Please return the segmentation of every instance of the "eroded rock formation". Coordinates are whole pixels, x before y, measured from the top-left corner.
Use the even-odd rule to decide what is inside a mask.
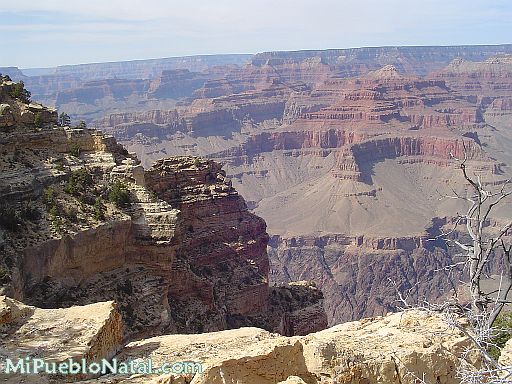
[[[440,315],[418,311],[408,311],[344,324],[302,337],[284,337],[256,328],[246,328],[194,335],[165,335],[128,343],[115,357],[119,365],[130,360],[147,361],[151,359],[153,368],[158,368],[167,362],[171,368],[174,363],[188,362],[187,368],[182,366],[171,373],[157,374],[107,374],[93,380],[80,381],[84,383],[147,383],[220,384],[233,382],[245,384],[305,383],[309,384],[352,383],[416,383],[419,377],[426,381],[446,384],[459,383],[456,372],[461,354],[471,344],[470,340],[459,331],[451,328]],[[72,376],[60,377],[39,375],[35,378],[41,383],[50,381],[55,383],[75,381]],[[19,375],[10,380],[21,379]]]
[[[30,359],[41,359],[48,364],[63,362],[72,359],[78,363],[84,358],[88,363],[99,362],[103,359],[110,360],[119,352],[124,343],[124,326],[119,312],[113,302],[100,302],[84,306],[73,306],[68,308],[54,309],[43,309],[25,305],[17,301],[4,296],[0,296],[0,330],[2,337],[0,344],[1,350],[0,375],[1,380],[8,383],[18,383],[22,380],[36,381],[41,378],[36,375],[26,375],[24,380],[20,367],[17,375],[12,373],[6,374],[7,358],[16,367],[19,359],[25,359],[26,363],[31,364]],[[74,381],[91,375],[76,375]],[[65,379],[61,376],[60,381],[69,381]]]
[[[5,122],[1,133],[0,154],[2,215],[1,230],[1,291],[26,302],[48,308],[56,308],[115,299],[126,321],[129,336],[158,334],[164,332],[195,332],[219,330],[242,325],[254,325],[288,334],[301,334],[324,328],[327,322],[322,306],[322,293],[307,284],[301,292],[294,286],[281,286],[279,299],[271,300],[274,289],[269,288],[266,224],[262,219],[249,212],[243,198],[236,192],[218,163],[196,157],[175,157],[162,160],[145,172],[134,155],[130,154],[112,138],[92,129],[55,126],[56,112],[38,105],[34,106],[11,92],[16,83],[6,81],[0,85],[0,103],[7,105],[13,121]],[[296,313],[304,308],[312,323],[301,323]],[[38,118],[30,115],[35,107]]]
[[[396,285],[404,292],[414,286],[425,286],[416,292],[418,298],[433,300],[451,287],[446,276],[432,276],[429,272],[450,262],[451,256],[443,244],[425,241],[433,233],[439,233],[440,226],[432,224],[438,218],[448,223],[464,206],[439,198],[452,193],[451,188],[465,188],[453,158],[468,158],[468,167],[490,183],[501,183],[509,176],[510,114],[510,60],[506,46],[492,54],[492,46],[474,50],[467,48],[377,48],[373,49],[267,53],[256,55],[248,66],[227,71],[223,79],[210,80],[188,100],[183,100],[161,121],[157,115],[120,113],[97,121],[97,125],[118,136],[132,150],[137,152],[145,165],[166,154],[189,154],[204,155],[224,163],[227,175],[255,213],[266,219],[271,237],[271,281],[280,282],[299,279],[316,280],[329,297],[327,306],[330,323],[384,313],[394,307],[395,294],[391,280],[400,275]],[[364,276],[378,275],[378,288],[372,290]],[[380,259],[378,271],[373,268],[371,259]]]

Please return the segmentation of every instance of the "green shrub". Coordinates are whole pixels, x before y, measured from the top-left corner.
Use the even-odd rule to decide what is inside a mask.
[[[34,125],[39,128],[41,128],[43,125],[43,120],[41,112],[37,112],[35,115],[34,121]]]
[[[69,150],[69,154],[75,157],[79,157],[79,156],[81,152],[81,146],[75,143],[71,145]]]
[[[43,197],[43,202],[46,206],[49,209],[54,206],[55,206],[56,200],[56,193],[52,185],[43,190],[42,199]]]
[[[11,97],[19,99],[27,104],[30,100],[31,94],[28,90],[24,89],[24,85],[23,81],[19,81],[21,82],[16,83],[11,87],[10,94]]]
[[[58,209],[56,205],[54,205],[49,209],[49,213],[48,211],[51,220],[55,219],[55,218],[59,217],[59,213]]]
[[[493,328],[497,330],[495,334],[492,339],[492,343],[496,345],[489,348],[489,354],[497,360],[500,354],[501,349],[503,348],[505,344],[512,336],[512,311],[507,313],[501,313],[497,318],[493,324]]]
[[[59,115],[58,121],[60,126],[69,126],[71,122],[69,115],[63,112]]]
[[[93,180],[92,176],[85,167],[78,170],[72,172],[66,183],[64,187],[64,192],[77,196],[84,192],[87,188],[93,184]]]
[[[16,212],[12,207],[0,206],[0,226],[1,226],[9,231],[14,232],[18,231],[21,221],[18,216]]]
[[[64,171],[64,160],[62,158],[58,158],[60,159],[55,160],[56,169],[59,171]]]
[[[102,201],[101,197],[97,197],[95,202],[94,205],[94,218],[97,220],[104,220],[105,218],[105,214],[106,208]]]
[[[59,211],[56,205],[55,205],[51,207],[49,211],[49,218],[51,222],[55,227],[59,232],[62,228],[62,220],[60,216]]]
[[[77,128],[81,129],[85,129],[87,126],[86,122],[83,120],[81,120],[76,127]]]
[[[117,181],[110,189],[108,195],[108,200],[113,203],[119,208],[124,208],[129,206],[131,201],[130,194],[127,187],[121,182]]]

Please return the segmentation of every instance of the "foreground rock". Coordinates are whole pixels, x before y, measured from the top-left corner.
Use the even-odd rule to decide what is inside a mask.
[[[20,376],[14,379],[12,375],[5,375],[6,359],[11,359],[16,366],[18,359],[29,357],[33,359],[43,359],[48,363],[65,361],[71,358],[77,361],[84,359],[89,362],[98,362],[102,359],[110,359],[121,349],[124,335],[124,326],[119,312],[113,302],[102,302],[80,307],[72,307],[64,309],[44,309],[28,306],[4,296],[0,296],[0,381],[11,383],[19,383]],[[40,378],[32,376],[26,379],[39,382]]]
[[[414,383],[419,376],[426,381],[444,384],[458,383],[454,373],[458,363],[457,357],[469,343],[468,339],[448,326],[439,316],[418,311],[408,311],[382,317],[343,324],[305,337],[284,337],[255,328],[248,328],[196,335],[172,335],[156,337],[131,343],[116,357],[121,360],[151,358],[154,366],[169,362],[196,362],[202,364],[202,374],[123,377],[119,376],[106,376],[95,382],[106,383],[167,383],[220,384],[227,383],[250,384],[303,383],[311,384],[344,383]]]

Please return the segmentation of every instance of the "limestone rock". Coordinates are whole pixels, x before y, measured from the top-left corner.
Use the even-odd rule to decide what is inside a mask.
[[[506,366],[512,366],[512,339],[509,339],[506,343],[502,350],[498,361],[501,365]]]
[[[5,327],[23,322],[24,318],[28,316],[33,313],[33,308],[25,305],[22,303],[12,299],[5,296],[0,296],[0,327]]]
[[[6,357],[15,360],[26,357],[41,358],[48,362],[60,362],[72,358],[79,362],[83,357],[89,362],[96,362],[102,359],[110,359],[121,349],[123,338],[123,325],[120,314],[113,302],[101,302],[81,307],[77,306],[63,309],[42,309],[28,306],[0,295],[0,332],[2,336],[0,343],[0,355],[2,359],[0,366],[3,373]],[[7,376],[0,374],[0,379],[7,379],[9,383],[19,382],[20,377]]]
[[[443,384],[455,384],[459,382],[455,375],[458,358],[470,341],[461,333],[450,328],[441,316],[419,311],[408,311],[344,324],[302,337],[283,337],[255,328],[248,328],[196,335],[175,335],[161,336],[130,343],[117,357],[122,361],[132,358],[151,359],[156,366],[166,362],[196,362],[202,364],[202,372],[194,375],[170,375],[138,377],[105,376],[103,383],[177,383],[184,379],[193,384],[222,384],[227,383],[250,384],[302,383],[311,384],[330,384],[335,383],[352,384],[403,383],[412,384],[425,375],[425,381]]]
[[[416,311],[407,311],[389,315],[382,318],[366,319],[357,322],[345,323],[305,337],[303,343],[306,362],[311,372],[322,375],[329,375],[331,380],[340,383],[415,383],[417,377],[425,377],[425,382],[457,383],[455,372],[458,363],[457,358],[463,351],[463,347],[469,345],[469,340],[457,331],[450,329],[440,316]]]
[[[290,376],[284,381],[279,382],[278,384],[307,384],[307,383],[297,376]]]
[[[0,127],[8,127],[13,126],[15,122],[11,107],[9,104],[2,103],[1,105],[0,103]]]

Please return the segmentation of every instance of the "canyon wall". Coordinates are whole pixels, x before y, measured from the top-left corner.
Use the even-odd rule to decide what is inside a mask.
[[[116,301],[125,320],[129,337],[174,332],[186,333],[219,330],[244,325],[253,325],[290,335],[306,333],[326,327],[327,319],[322,304],[322,294],[313,285],[269,287],[268,280],[269,267],[266,249],[268,238],[265,221],[249,212],[243,199],[232,186],[218,163],[196,157],[175,157],[159,161],[150,169],[145,171],[135,156],[130,154],[112,138],[91,129],[56,126],[56,112],[37,104],[28,104],[25,99],[12,93],[16,84],[3,78],[0,87],[0,101],[12,118],[1,126],[0,163],[2,173],[0,234],[2,254],[0,261],[1,292],[26,302],[46,308],[58,308],[109,300]],[[301,310],[309,315],[310,323],[301,322]]]
[[[258,66],[269,64],[275,66],[285,63],[296,63],[313,57],[318,58],[327,65],[335,66],[343,77],[351,77],[359,75],[364,71],[377,69],[386,65],[395,65],[401,72],[420,75],[425,75],[435,70],[441,69],[454,59],[461,58],[470,61],[481,61],[491,56],[502,54],[512,53],[512,47],[509,43],[504,45],[460,46],[450,46],[442,47],[438,46],[406,47],[372,47],[345,49],[315,50],[284,52],[267,52],[256,54],[252,59],[251,64]]]
[[[397,285],[402,294],[415,284],[426,286],[417,292],[435,300],[439,291],[451,289],[443,276],[432,277],[427,272],[452,261],[441,244],[432,247],[427,241],[435,217],[452,217],[465,208],[459,203],[441,196],[467,190],[454,158],[468,157],[467,168],[487,182],[497,185],[509,177],[512,158],[507,148],[512,142],[510,131],[510,45],[470,47],[392,47],[339,50],[260,53],[243,65],[237,63],[200,69],[193,67],[166,70],[145,81],[151,88],[119,99],[106,92],[91,105],[80,99],[62,106],[87,119],[90,125],[116,136],[129,150],[137,153],[144,167],[150,168],[155,160],[171,155],[206,156],[224,165],[226,177],[245,198],[251,210],[266,220],[271,238],[281,239],[269,247],[271,257],[270,280],[277,283],[300,279],[314,279],[329,298],[326,304],[331,322],[384,312],[394,308],[396,293],[382,282],[378,288],[387,293],[382,297],[358,276],[375,274],[368,255],[383,261],[379,281],[398,273]],[[334,265],[336,259],[348,264],[360,258],[362,264],[349,270]],[[351,297],[370,304],[360,310]],[[498,215],[505,217],[512,213],[506,206]],[[78,92],[78,88],[69,82],[69,92]],[[326,251],[333,260],[323,261]],[[422,258],[428,268],[420,268]],[[309,271],[309,264],[317,266]]]

